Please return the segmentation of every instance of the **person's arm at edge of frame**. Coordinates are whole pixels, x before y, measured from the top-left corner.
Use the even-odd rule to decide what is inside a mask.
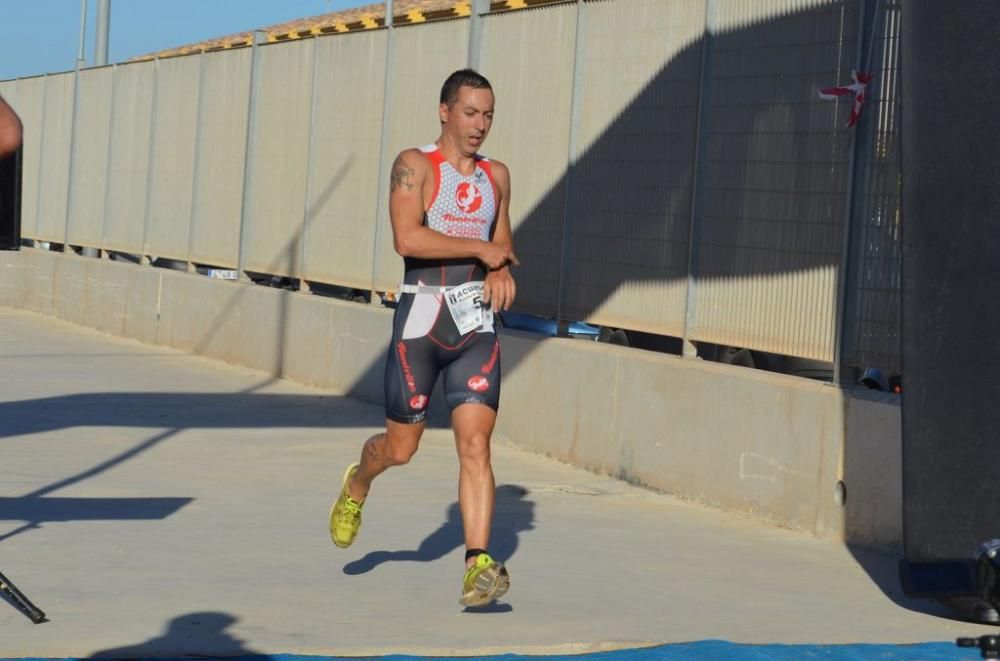
[[[19,118],[13,110],[0,95],[0,159],[4,158],[15,152],[21,144],[22,140],[22,125]]]
[[[491,169],[500,197],[495,228],[491,242],[501,246],[509,255],[514,256],[510,214],[509,216],[511,186],[509,169],[500,161],[491,160]],[[510,270],[510,261],[497,268],[492,268],[486,277],[484,285],[483,301],[497,311],[509,310],[516,295],[516,284]],[[511,262],[518,263],[515,257]]]
[[[431,176],[429,160],[417,149],[408,149],[399,154],[392,165],[389,208],[396,252],[403,257],[412,257],[425,259],[476,258],[492,269],[510,262],[517,263],[517,258],[506,248],[495,242],[451,237],[423,226],[424,210],[423,188],[426,177]]]

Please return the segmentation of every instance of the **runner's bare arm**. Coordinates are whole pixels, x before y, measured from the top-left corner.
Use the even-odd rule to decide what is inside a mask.
[[[0,158],[4,158],[17,150],[21,143],[22,139],[22,126],[20,120],[9,105],[0,96]]]
[[[513,247],[513,241],[509,211],[511,190],[509,169],[500,161],[491,161],[491,169],[500,196],[495,228],[492,241],[506,250],[511,257],[511,262],[518,263]],[[509,310],[516,295],[516,284],[510,270],[508,263],[498,268],[491,270],[485,279],[483,301],[490,304],[495,311]]]
[[[423,221],[425,208],[424,185],[427,178],[433,176],[429,161],[419,150],[409,149],[400,153],[392,165],[390,191],[390,215],[396,252],[402,256],[429,259],[464,258],[469,257],[477,258],[492,269],[505,263],[513,257],[504,247],[494,242],[450,237],[424,226]]]

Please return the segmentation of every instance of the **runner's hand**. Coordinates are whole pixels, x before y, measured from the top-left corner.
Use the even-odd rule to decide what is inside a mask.
[[[483,299],[484,304],[491,306],[495,312],[510,310],[516,295],[516,284],[508,268],[501,268],[489,272],[484,280]]]
[[[519,261],[513,251],[505,247],[489,241],[483,243],[479,258],[491,270],[500,268],[511,263],[518,265]]]

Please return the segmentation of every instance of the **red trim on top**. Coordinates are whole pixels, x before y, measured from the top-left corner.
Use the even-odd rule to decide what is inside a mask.
[[[491,162],[486,158],[481,156],[477,158],[476,164],[483,169],[490,181],[493,191],[494,196],[495,214],[499,212],[500,204],[500,199],[498,189],[492,171]]]
[[[431,208],[435,202],[440,189],[441,181],[441,174],[440,169],[445,160],[439,149],[429,152],[424,152],[427,157],[431,162],[433,166],[434,180],[434,190],[425,206],[425,212]]]
[[[426,337],[432,341],[433,343],[446,350],[451,351],[459,349],[472,339],[476,334],[476,332],[469,332],[460,343],[454,346],[449,346],[445,344],[440,340],[434,337],[432,333],[428,333]]]
[[[443,299],[444,295],[435,295],[442,304],[439,308],[438,315],[435,320],[434,324],[426,336],[434,343],[447,350],[453,351],[465,345],[476,333],[470,333],[460,342],[454,346],[449,346],[439,339],[434,337],[433,332],[436,327],[438,319],[440,319],[441,312],[445,306]],[[445,286],[445,267],[441,264],[441,284]],[[470,271],[468,276],[470,278],[475,269],[475,264],[470,267]]]

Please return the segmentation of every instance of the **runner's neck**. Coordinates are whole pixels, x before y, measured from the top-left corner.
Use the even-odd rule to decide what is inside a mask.
[[[476,171],[476,154],[469,156],[462,153],[456,148],[451,145],[443,134],[435,143],[435,144],[448,163],[463,176],[470,176]]]

